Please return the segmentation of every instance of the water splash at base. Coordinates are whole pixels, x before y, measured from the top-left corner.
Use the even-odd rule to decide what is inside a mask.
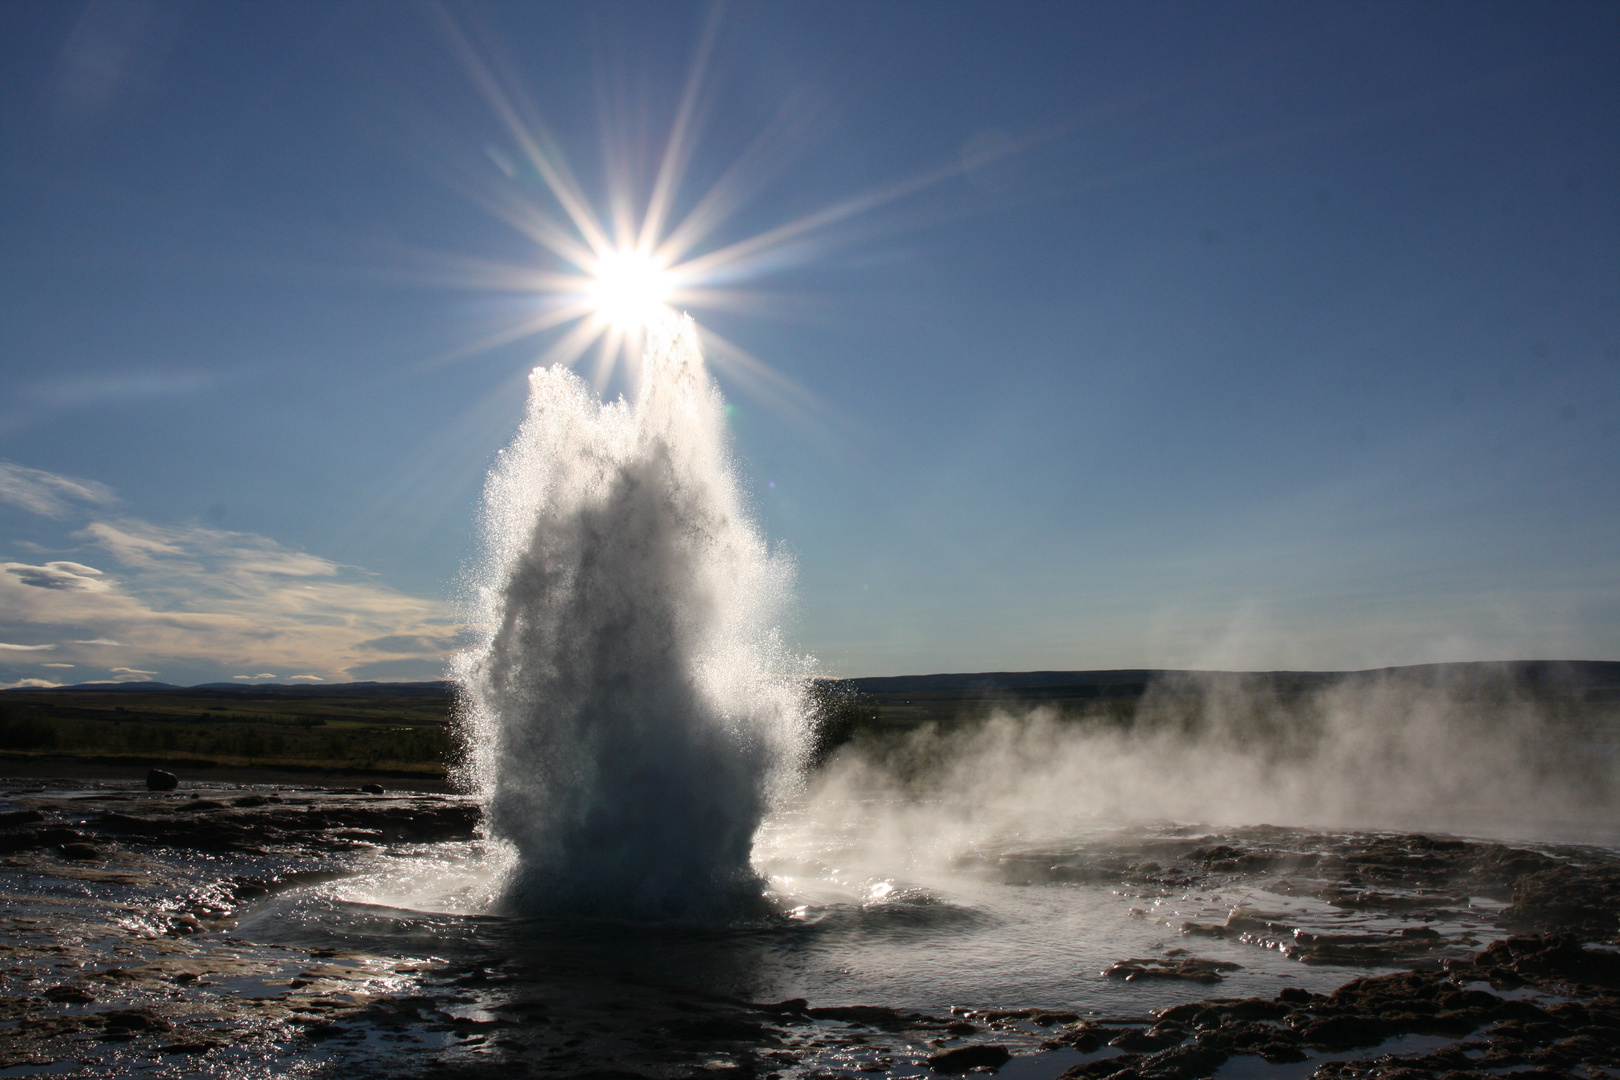
[[[788,655],[776,630],[791,593],[792,565],[769,550],[744,508],[726,446],[722,400],[704,368],[691,321],[681,318],[650,334],[637,401],[602,403],[578,376],[560,366],[533,372],[528,417],[488,478],[483,511],[484,555],[468,600],[485,640],[455,660],[461,689],[462,781],[485,800],[489,833],[517,851],[504,891],[505,903],[520,910],[645,918],[704,918],[760,896],[761,884],[749,861],[753,836],[771,802],[791,784],[802,754],[807,661]]]

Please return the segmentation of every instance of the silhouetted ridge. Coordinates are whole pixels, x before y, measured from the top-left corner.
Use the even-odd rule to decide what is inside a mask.
[[[1206,683],[1268,683],[1302,689],[1324,686],[1350,679],[1397,678],[1405,680],[1458,682],[1508,680],[1528,688],[1560,688],[1574,690],[1620,691],[1620,661],[1569,661],[1537,660],[1460,662],[1342,671],[1238,671],[1159,669],[954,673],[859,678],[832,680],[864,693],[888,695],[909,693],[1002,696],[1044,696],[1040,692],[1071,690],[1086,692],[1079,696],[1109,696],[1133,690],[1140,692],[1151,684],[1188,679]]]

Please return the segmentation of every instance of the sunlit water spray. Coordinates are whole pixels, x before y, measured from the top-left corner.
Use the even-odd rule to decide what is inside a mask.
[[[511,910],[656,918],[700,918],[728,911],[761,894],[762,882],[749,862],[753,837],[771,803],[792,784],[802,751],[806,662],[787,653],[777,629],[791,591],[792,566],[770,550],[747,513],[728,451],[721,396],[705,370],[691,321],[667,318],[650,330],[637,399],[603,403],[582,380],[561,366],[533,372],[528,417],[488,477],[482,519],[484,550],[469,599],[485,638],[455,662],[462,693],[463,781],[484,800],[489,834],[513,852],[501,895]]]

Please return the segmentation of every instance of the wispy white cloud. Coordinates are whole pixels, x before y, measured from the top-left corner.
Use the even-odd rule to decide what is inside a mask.
[[[289,681],[302,681],[321,682],[325,681],[321,676],[306,674],[292,675]]]
[[[438,668],[456,644],[459,627],[446,604],[400,593],[360,570],[281,545],[267,537],[199,525],[162,525],[134,518],[93,516],[71,535],[90,561],[0,562],[0,641],[57,643],[0,647],[0,655],[51,652],[53,660],[111,669],[116,679],[146,678],[161,672],[184,672],[202,682],[231,671],[295,670],[307,681],[347,681],[351,669],[373,672],[389,665],[413,666],[424,675]],[[102,507],[113,501],[112,493],[96,485],[11,466],[7,499],[51,516],[68,512],[70,491],[80,506]],[[267,671],[242,681],[275,679]],[[115,662],[104,652],[107,648],[120,648]]]
[[[277,676],[272,673],[261,673],[253,675],[238,675],[232,676],[233,679],[246,681],[269,680],[274,680]]]
[[[38,678],[26,678],[13,682],[0,684],[0,689],[41,688],[41,689],[58,688],[64,684]]]
[[[46,662],[39,665],[41,667],[59,669],[70,669],[77,666],[71,663],[51,662]]]
[[[99,483],[67,476],[0,460],[0,501],[52,519],[62,519],[83,508],[105,506],[113,503],[116,499],[111,489]]]
[[[369,650],[392,653],[446,653],[456,648],[458,640],[456,632],[447,631],[437,634],[395,634],[360,642],[359,647]]]

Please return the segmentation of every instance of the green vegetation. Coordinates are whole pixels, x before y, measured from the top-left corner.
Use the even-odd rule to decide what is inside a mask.
[[[873,747],[900,744],[911,733],[928,727],[942,734],[979,725],[997,711],[1021,716],[1037,708],[1055,721],[1129,729],[1140,726],[1196,734],[1219,715],[1224,734],[1280,749],[1308,739],[1335,700],[1371,710],[1441,700],[1463,706],[1483,724],[1533,708],[1550,751],[1604,756],[1620,741],[1620,662],[1437,665],[1350,674],[1330,672],[1206,673],[1148,671],[1011,673],[816,681],[811,688],[811,767],[822,765],[840,745],[856,740]],[[456,751],[449,725],[454,700],[446,683],[340,685],[327,688],[225,688],[12,690],[0,692],[0,758],[69,756],[138,764],[265,766],[295,769],[381,771],[443,776]],[[1323,696],[1342,689],[1345,699]]]
[[[88,757],[150,763],[365,770],[443,774],[454,749],[448,723],[452,702],[447,690],[411,688],[411,692],[330,693],[298,695],[193,689],[156,691],[9,691],[0,698],[0,755]]]

